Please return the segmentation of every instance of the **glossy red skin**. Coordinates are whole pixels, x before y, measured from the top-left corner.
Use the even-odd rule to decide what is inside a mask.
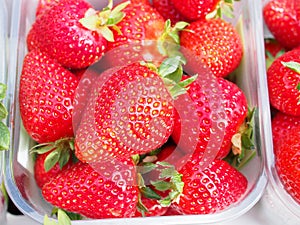
[[[117,24],[121,31],[121,33],[114,31],[114,35],[115,41],[113,42],[108,42],[108,51],[119,46],[126,45],[126,44],[140,42],[146,40],[156,40],[160,37],[164,30],[164,25],[165,21],[163,17],[151,6],[147,4],[133,3],[127,6],[123,11],[125,13],[125,17]]]
[[[21,116],[24,127],[33,140],[37,141],[39,143],[45,143],[52,142],[65,137],[73,137],[72,117],[73,109],[73,102],[75,93],[78,83],[78,78],[55,61],[39,51],[33,50],[26,55],[23,62],[23,66],[20,81],[19,95],[20,111]]]
[[[272,119],[272,127],[273,147],[275,154],[281,141],[285,139],[283,138],[288,134],[290,130],[300,126],[300,117],[294,116],[289,115],[281,112],[277,112],[275,116]]]
[[[300,104],[298,104],[300,92],[297,90],[297,86],[300,81],[300,74],[284,66],[283,66],[281,62],[288,62],[292,61],[300,63],[300,48],[287,52],[275,60],[272,64],[267,71],[267,76],[269,95],[271,105],[278,110],[287,114],[296,116],[300,116]]]
[[[100,59],[106,50],[107,42],[100,34],[94,31],[91,31],[85,28],[80,24],[79,20],[84,17],[86,11],[93,6],[83,0],[62,0],[57,4],[56,4],[49,10],[37,18],[31,28],[27,37],[27,44],[29,51],[37,48],[56,60],[65,67],[68,68],[77,69],[84,68],[94,63]]]
[[[108,218],[119,218],[132,217],[135,213],[138,200],[138,188],[135,182],[135,168],[132,163],[116,162],[117,161],[106,162],[102,162],[99,164],[86,164],[79,161],[67,170],[65,170],[49,182],[43,186],[42,193],[44,198],[53,205],[71,212],[78,213],[89,218],[97,219]]]
[[[218,77],[226,77],[238,67],[242,58],[243,54],[243,47],[241,39],[239,35],[235,29],[231,24],[224,21],[220,19],[210,19],[208,20],[200,20],[193,22],[187,27],[186,26],[186,31],[182,31],[181,34],[180,40],[183,47],[190,50],[194,55],[194,57],[197,57],[203,64],[208,66],[214,75]],[[187,31],[189,30],[193,32]]]
[[[34,165],[34,177],[36,182],[40,189],[41,187],[41,190],[45,183],[49,182],[51,179],[55,177],[64,170],[70,168],[73,163],[72,164],[72,160],[69,160],[66,165],[61,168],[60,167],[58,163],[57,163],[47,172],[45,171],[44,164],[46,158],[51,152],[52,151],[42,154],[38,154]]]
[[[275,154],[275,165],[280,179],[285,189],[291,196],[296,202],[300,204],[300,179],[299,181],[300,173],[300,169],[299,165],[300,159],[300,127],[298,126],[290,129],[287,133],[282,139]]]
[[[248,182],[245,176],[227,163],[227,162],[220,160],[215,160],[206,168],[202,172],[200,163],[201,159],[194,159],[179,171],[183,175],[182,180],[185,183],[182,194],[178,203],[174,203],[178,210],[184,214],[209,214],[217,212],[226,208],[238,201],[246,191]]]
[[[208,0],[204,1],[186,0],[171,0],[173,3],[175,7],[184,17],[190,19],[188,20],[193,21],[205,19],[205,16],[209,13],[213,11],[216,7],[220,0]]]
[[[300,45],[300,22],[299,24],[300,16],[300,5],[298,1],[292,0],[271,0],[263,7],[263,14],[264,20],[266,24],[270,31],[278,42],[283,46],[288,49],[292,49]]]
[[[280,51],[284,51],[283,45],[282,47],[276,40],[272,39],[265,39],[264,42],[264,46],[266,51],[267,51],[274,57],[278,56],[277,55]],[[266,57],[268,57],[267,54]]]
[[[46,11],[59,2],[59,0],[38,0],[38,3],[36,11],[36,17],[37,17],[45,13]]]
[[[85,162],[95,162],[111,158],[126,159],[136,154],[144,154],[163,145],[170,136],[173,129],[173,114],[174,110],[172,98],[158,74],[146,67],[137,63],[122,67],[116,67],[101,74],[93,87],[84,116],[76,133],[75,145],[77,158]],[[93,142],[93,145],[88,144]]]
[[[231,141],[232,136],[236,133],[241,125],[244,121],[247,115],[247,100],[241,89],[235,84],[221,77],[216,79],[216,82],[219,86],[216,92],[220,95],[218,102],[223,102],[221,111],[211,109],[208,95],[204,93],[204,89],[201,85],[201,83],[195,82],[189,86],[188,93],[193,103],[193,109],[190,105],[185,107],[189,115],[196,112],[197,120],[190,123],[196,124],[197,134],[191,138],[191,135],[185,135],[190,132],[186,129],[191,129],[191,127],[187,128],[181,128],[183,122],[178,114],[175,114],[175,121],[174,130],[172,134],[172,138],[187,155],[195,155],[192,157],[201,157],[204,155],[212,159],[217,158],[222,159],[229,153],[232,144]],[[211,149],[211,153],[207,152],[209,151],[208,146],[211,148],[210,139],[214,140],[215,148]],[[213,121],[211,119],[213,114],[218,113],[219,117],[219,120]],[[212,135],[211,130],[213,127],[216,131]],[[219,129],[219,131],[215,129],[216,124]],[[215,88],[212,84],[211,89]]]
[[[184,18],[174,6],[172,0],[153,0],[152,3],[153,7],[163,16],[165,20],[170,19],[173,25],[180,21],[186,21],[188,20]]]

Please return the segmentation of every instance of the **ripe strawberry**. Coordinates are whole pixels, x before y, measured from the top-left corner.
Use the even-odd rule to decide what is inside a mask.
[[[190,51],[199,61],[208,66],[214,75],[218,77],[225,77],[235,70],[240,63],[243,53],[243,48],[241,40],[239,35],[233,26],[221,19],[210,19],[206,20],[201,20],[193,22],[186,28],[187,30],[182,31],[180,40],[183,47]]]
[[[288,49],[292,49],[300,45],[300,26],[299,22],[300,14],[300,6],[299,2],[295,1],[283,0],[271,0],[263,7],[263,14],[264,20],[266,24],[270,31],[278,42],[283,46]]]
[[[241,89],[235,84],[221,77],[215,80],[211,80],[209,85],[206,84],[206,79],[202,83],[199,78],[189,86],[188,92],[188,96],[182,96],[186,99],[180,100],[180,106],[175,108],[185,113],[175,113],[175,121],[174,130],[172,134],[173,139],[186,154],[194,154],[202,156],[208,151],[213,151],[207,156],[211,157],[224,158],[229,152],[232,145],[231,140],[234,134],[236,134],[243,123],[247,115],[247,101],[245,96]],[[186,118],[183,118],[184,114],[190,115]],[[211,107],[215,104],[219,104],[214,108]],[[185,108],[185,110],[180,108],[181,107]]]
[[[215,10],[220,0],[210,0],[202,1],[184,0],[171,0],[173,3],[176,9],[186,18],[187,18],[192,21],[204,19],[207,14]]]
[[[172,0],[153,0],[152,3],[153,7],[162,15],[165,20],[170,19],[173,25],[180,21],[186,21],[186,20],[177,10],[174,6]]]
[[[274,39],[264,39],[265,54],[266,60],[266,68],[268,69],[274,61],[277,58],[282,55],[285,51],[283,47]]]
[[[173,203],[182,213],[189,214],[208,214],[223,210],[239,200],[246,191],[248,182],[244,175],[231,166],[227,162],[220,160],[215,160],[206,168],[202,171],[200,158],[196,158],[188,163],[179,171],[182,175],[182,180],[184,183],[183,192],[178,203]]]
[[[44,198],[49,202],[55,206],[66,210],[72,212],[80,214],[89,218],[117,218],[132,217],[135,213],[138,200],[138,189],[135,183],[136,176],[135,173],[135,168],[132,162],[109,161],[92,164],[86,164],[79,161],[70,168],[61,172],[58,176],[54,178],[43,186],[42,193]]]
[[[38,3],[36,11],[36,17],[38,17],[40,15],[44,14],[46,11],[59,2],[59,0],[39,0]]]
[[[60,156],[61,160],[57,159],[55,163],[52,163],[51,160],[56,156],[52,157],[51,157],[51,153],[55,151],[55,149],[52,149],[46,153],[38,154],[37,155],[34,166],[34,177],[36,182],[38,186],[42,189],[43,186],[53,178],[55,177],[64,170],[66,170],[71,167],[72,163],[73,164],[71,159],[70,158],[70,153],[66,152],[67,155],[61,157]],[[48,157],[50,155],[51,158]]]
[[[36,48],[40,49],[40,50],[56,60],[65,67],[77,69],[80,68],[84,68],[94,63],[100,59],[106,50],[107,46],[107,39],[112,42],[113,38],[109,35],[105,35],[111,30],[107,27],[115,25],[121,18],[122,14],[113,14],[116,15],[121,16],[116,19],[107,14],[111,11],[107,9],[102,15],[100,11],[100,19],[98,20],[96,25],[90,26],[86,22],[87,18],[95,18],[97,13],[90,4],[83,0],[60,0],[59,3],[55,4],[45,13],[38,17],[34,23],[27,37],[27,44],[29,51]],[[108,15],[110,20],[108,25]],[[99,21],[102,17],[103,21]]]
[[[287,52],[276,59],[269,68],[267,72],[267,77],[269,94],[270,102],[272,106],[280,111],[290,115],[299,116],[300,114],[299,93],[298,87],[300,80],[300,70],[289,66],[289,63],[295,64],[300,63],[300,49],[294,49],[294,50]]]
[[[72,121],[73,103],[76,88],[78,84],[78,78],[55,61],[43,53],[37,50],[33,50],[26,55],[23,63],[23,67],[20,79],[19,98],[20,108],[20,112],[23,124],[26,130],[33,140],[42,143],[52,142],[65,137],[72,137],[73,135]]]
[[[282,139],[279,144],[276,152],[275,150],[275,164],[278,174],[283,185],[285,189],[291,196],[294,200],[300,204],[300,184],[299,180],[300,174],[299,166],[300,158],[300,128],[298,125],[297,127],[290,129]]]
[[[273,148],[275,153],[275,155],[278,148],[278,146],[282,139],[283,141],[285,136],[290,132],[288,131],[295,128],[299,126],[300,124],[300,117],[296,116],[292,116],[281,112],[277,112],[275,116],[272,119],[272,130],[273,144]]]
[[[147,40],[156,40],[160,37],[164,30],[165,21],[163,17],[151,6],[147,4],[139,3],[132,3],[127,6],[123,11],[125,15],[122,21],[118,22],[118,26],[121,32],[114,31],[115,42],[108,42],[108,51],[119,46],[126,45],[126,44],[139,42]]]
[[[155,72],[145,66],[136,63],[122,67],[115,67],[106,71],[100,75],[94,83],[84,116],[76,133],[75,145],[76,147],[76,155],[81,161],[88,162],[100,161],[109,157],[124,159],[136,154],[143,154],[159,147],[165,143],[171,134],[173,127],[173,99],[160,76]]]

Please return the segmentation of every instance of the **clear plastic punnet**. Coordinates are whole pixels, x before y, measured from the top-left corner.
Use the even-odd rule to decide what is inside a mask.
[[[8,21],[7,4],[1,4],[0,9],[0,44],[2,51],[1,49],[0,58],[0,83],[5,84],[6,84],[7,80],[7,51],[6,51],[8,43]],[[7,203],[8,203],[6,194],[4,186],[4,177],[3,173],[4,169],[4,151],[0,151],[0,223],[5,225],[7,222],[6,218],[7,208]],[[8,103],[7,99],[3,99],[3,104],[7,107]],[[7,120],[3,120],[3,121],[6,125]]]
[[[300,220],[300,205],[289,195],[281,181],[276,168],[276,163],[275,155],[273,150],[273,144],[271,144],[272,147],[267,148],[266,157],[266,170],[268,178],[268,184],[266,188],[265,192],[260,202],[260,207],[258,211],[259,217],[263,218],[273,224],[285,224],[294,225],[299,224]],[[269,39],[273,39],[274,37],[270,31],[265,23],[263,25],[264,34],[264,38]],[[269,0],[263,0],[263,6],[269,2]]]
[[[248,179],[248,185],[245,194],[241,197],[239,201],[224,210],[212,214],[198,215],[187,215],[167,216],[108,219],[96,219],[74,220],[71,224],[112,224],[169,224],[216,224],[223,222],[232,220],[244,214],[252,208],[260,199],[265,189],[267,182],[267,177],[265,171],[265,153],[271,149],[270,122],[270,116],[264,58],[263,33],[263,27],[261,11],[262,7],[261,1],[243,0],[235,4],[235,18],[229,20],[237,29],[242,39],[244,50],[243,58],[240,65],[235,72],[240,75],[235,77],[235,82],[244,92],[250,108],[256,108],[254,116],[254,128],[255,146],[256,154],[246,166],[241,169],[242,174]],[[10,52],[8,72],[9,76],[8,89],[10,100],[12,104],[10,115],[10,127],[12,131],[11,139],[12,143],[10,151],[5,154],[5,183],[9,194],[12,200],[15,204],[24,214],[41,223],[43,222],[45,214],[51,215],[52,206],[43,199],[41,192],[34,179],[33,168],[34,161],[32,156],[28,151],[33,147],[35,143],[28,135],[25,130],[22,123],[19,110],[19,101],[18,97],[19,89],[19,81],[24,58],[27,53],[26,37],[35,19],[37,2],[36,0],[13,0],[11,23],[10,38]],[[94,0],[89,2],[93,5],[98,8],[105,6],[106,1],[100,1]],[[210,143],[212,147],[219,143]],[[221,102],[215,101],[214,104],[217,105]],[[118,61],[116,56],[112,61]],[[212,149],[209,153],[215,154]],[[223,136],[218,134],[215,138]],[[212,97],[212,101],[217,100]],[[198,82],[204,82],[204,79]],[[221,107],[216,110],[222,110]],[[214,136],[210,139],[214,140]]]

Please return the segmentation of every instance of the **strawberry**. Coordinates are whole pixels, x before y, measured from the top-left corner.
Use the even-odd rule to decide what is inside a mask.
[[[22,72],[20,79],[19,97],[20,111],[21,116],[24,127],[33,140],[40,143],[52,142],[65,137],[73,137],[72,117],[73,107],[73,102],[76,88],[78,84],[78,78],[55,61],[43,53],[37,50],[33,50],[24,57]]]
[[[38,17],[40,15],[44,14],[46,11],[59,2],[59,0],[39,0],[38,3],[36,11],[36,17]]]
[[[122,160],[136,154],[144,154],[163,145],[169,137],[173,128],[173,100],[162,79],[158,74],[147,67],[138,63],[134,63],[123,67],[116,67],[107,70],[100,75],[94,83],[85,113],[77,131],[76,130],[75,147],[76,156],[82,161],[89,162],[107,160],[107,157],[118,158]]]
[[[264,39],[265,54],[266,60],[266,68],[268,69],[274,61],[277,58],[282,55],[285,51],[283,47],[274,39]]]
[[[210,0],[202,1],[184,0],[170,0],[173,2],[174,6],[183,16],[189,20],[193,21],[197,20],[201,20],[205,18],[207,14],[215,10],[220,0]]]
[[[296,116],[300,115],[299,95],[300,93],[298,87],[300,80],[300,72],[299,68],[300,58],[300,49],[293,49],[295,50],[289,51],[282,55],[274,61],[267,71],[267,76],[269,95],[271,105],[276,109],[287,114]]]
[[[109,161],[93,164],[87,164],[79,161],[71,167],[63,171],[57,176],[43,186],[42,193],[44,198],[53,205],[71,212],[80,214],[89,218],[115,218],[132,217],[135,212],[139,194],[137,186],[135,182],[136,177],[135,172],[135,168],[132,162],[128,161],[119,162],[113,161]]]
[[[108,50],[130,43],[134,43],[143,41],[148,40],[156,40],[160,37],[164,30],[164,26],[165,22],[164,18],[151,6],[147,4],[139,3],[133,3],[133,2],[127,6],[123,11],[125,15],[122,21],[119,22],[118,25],[120,32],[114,31],[115,42],[108,42]]]
[[[186,21],[186,20],[177,10],[174,6],[172,0],[153,0],[152,3],[153,7],[162,15],[165,20],[170,19],[172,24],[175,25],[177,22],[182,21]]]
[[[199,78],[189,86],[188,92],[188,96],[182,96],[186,99],[180,100],[180,105],[183,105],[175,108],[185,113],[175,113],[175,121],[174,130],[172,134],[173,139],[186,154],[193,154],[203,156],[203,153],[210,157],[224,158],[229,152],[232,144],[231,140],[243,123],[247,115],[247,101],[245,96],[241,89],[235,84],[221,77],[214,80],[214,79],[210,81],[210,85],[206,85],[207,80],[199,81]],[[216,108],[210,108],[214,103],[219,104]],[[219,115],[213,119],[212,115]],[[184,116],[184,114],[190,115],[186,118]],[[206,151],[212,151],[207,155]],[[212,136],[212,130],[214,130],[214,135]],[[215,87],[215,91],[211,92]],[[182,107],[186,109],[181,109]]]
[[[278,42],[283,46],[288,49],[292,49],[300,45],[300,26],[299,22],[300,16],[300,6],[297,1],[281,0],[271,0],[263,7],[263,17],[266,24],[268,28]]]
[[[215,160],[210,163],[208,167],[202,170],[201,165],[201,158],[196,158],[188,163],[179,171],[182,175],[182,180],[184,183],[183,191],[178,203],[172,203],[176,206],[178,210],[185,214],[208,214],[217,212],[226,208],[240,199],[246,191],[248,182],[244,175],[224,161],[222,160]]]
[[[291,196],[296,202],[300,204],[300,184],[299,180],[300,172],[299,168],[300,156],[300,127],[299,126],[292,128],[286,132],[286,134],[282,138],[275,153],[275,166],[279,177],[285,189]]]
[[[52,161],[56,157],[56,153],[57,153],[54,148],[49,151],[44,153],[38,154],[37,154],[34,166],[34,177],[36,182],[41,190],[45,183],[49,182],[51,179],[55,177],[64,170],[66,170],[71,167],[72,163],[73,164],[71,159],[70,158],[70,153],[68,152],[67,151],[65,156],[60,157],[59,155],[60,159],[54,160],[54,164]]]
[[[240,63],[243,55],[243,48],[240,36],[235,29],[231,24],[221,19],[210,19],[206,20],[201,20],[193,22],[184,30],[181,32],[181,36],[180,41],[182,46],[191,52],[199,61],[208,66],[214,75],[218,77],[225,77],[235,70]]]
[[[107,40],[114,41],[109,27],[112,27],[121,20],[123,14],[114,12],[115,17],[111,16],[111,9],[107,8],[102,12],[99,13],[99,21],[97,12],[93,10],[90,4],[83,0],[62,0],[53,5],[47,12],[36,18],[36,19],[27,37],[27,44],[29,51],[36,48],[40,49],[43,52],[56,60],[65,67],[75,69],[84,68],[94,63],[100,59],[106,50],[107,46]],[[96,17],[97,22],[96,25],[91,25],[86,22],[88,19]]]
[[[277,113],[272,119],[272,130],[273,144],[273,148],[275,153],[275,155],[278,148],[278,146],[281,140],[283,140],[285,135],[290,131],[288,130],[294,129],[294,128],[299,126],[300,124],[300,117],[294,116],[289,115],[281,112],[277,112]]]

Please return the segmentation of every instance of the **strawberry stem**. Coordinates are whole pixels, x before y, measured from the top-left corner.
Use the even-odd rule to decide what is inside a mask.
[[[74,154],[70,154],[70,151],[74,152],[74,138],[63,138],[51,143],[44,143],[36,145],[32,148],[30,149],[30,153],[44,154],[50,151],[52,152],[47,155],[47,156],[44,163],[44,167],[46,172],[53,168],[56,163],[59,163],[60,168],[62,169],[64,165],[66,165],[69,160],[70,160],[70,156]]]
[[[249,107],[247,117],[244,123],[239,129],[238,133],[233,136],[232,141],[232,151],[226,156],[225,160],[238,170],[242,169],[256,154],[255,142],[254,129],[255,123],[254,118],[256,110],[256,108],[250,109]]]
[[[0,151],[3,150],[8,150],[10,145],[10,133],[8,128],[2,120],[6,119],[8,112],[5,106],[2,102],[0,102]],[[0,101],[2,101],[6,96],[6,93],[7,87],[5,84],[1,83],[0,84]]]
[[[110,0],[107,7],[106,7],[100,12],[98,12],[92,8],[87,10],[83,19],[82,17],[79,21],[84,27],[92,31],[95,31],[102,35],[107,41],[113,42],[114,40],[114,36],[112,31],[110,28],[114,29],[115,30],[119,33],[121,32],[118,26],[117,25],[125,16],[125,14],[121,11],[124,9],[130,4],[130,1],[127,1],[120,4],[113,8],[113,2],[114,1]]]

